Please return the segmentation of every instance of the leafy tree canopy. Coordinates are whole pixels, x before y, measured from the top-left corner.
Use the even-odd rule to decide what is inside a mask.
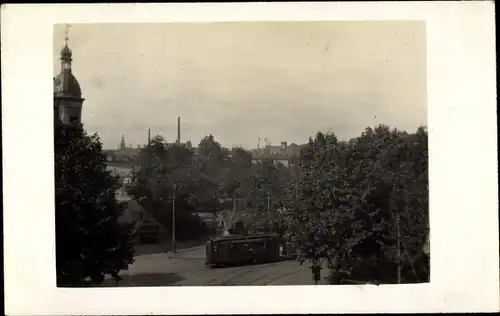
[[[54,138],[55,150],[55,177],[56,252],[57,282],[59,286],[75,286],[92,283],[97,284],[101,283],[107,274],[119,280],[118,274],[120,270],[127,269],[133,258],[131,227],[120,223],[120,218],[123,212],[123,207],[116,199],[115,192],[118,187],[117,179],[108,172],[105,164],[106,158],[102,151],[102,146],[97,135],[88,136],[80,127],[70,126],[56,126]]]
[[[229,154],[228,150],[222,147],[220,143],[216,141],[213,135],[208,135],[201,140],[198,146],[198,156],[197,158],[200,164],[201,170],[204,174],[220,183],[222,182],[221,175],[224,169],[228,168],[229,164]]]
[[[325,260],[335,272],[341,269],[358,276],[379,274],[377,278],[394,279],[398,260],[402,260],[397,254],[396,241],[397,237],[396,222],[399,218],[400,237],[407,266],[406,279],[418,279],[428,276],[428,266],[415,267],[425,241],[428,217],[427,158],[427,132],[421,127],[416,133],[410,134],[379,125],[375,129],[369,128],[359,137],[346,142],[339,141],[334,135],[318,133],[303,150],[298,161],[296,180],[288,191],[286,224],[292,240],[298,250],[300,261],[309,260],[314,262]]]
[[[205,229],[201,220],[194,212],[201,211],[215,211],[218,207],[217,191],[219,187],[217,183],[203,172],[203,162],[197,159],[191,150],[181,145],[169,145],[160,135],[152,138],[151,145],[141,150],[138,164],[133,172],[132,184],[127,193],[136,199],[161,223],[168,229],[172,229],[172,221],[173,203],[175,197],[176,219],[176,229],[179,240],[195,238],[204,233]]]
[[[229,167],[225,173],[222,183],[222,193],[228,197],[234,197],[247,198],[249,195],[249,183],[252,172],[252,156],[250,152],[238,147],[239,148],[233,148],[231,152],[231,157],[229,161]]]

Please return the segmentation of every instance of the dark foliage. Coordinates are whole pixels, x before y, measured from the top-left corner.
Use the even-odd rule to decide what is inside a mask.
[[[299,260],[326,261],[332,270],[332,280],[337,278],[336,272],[346,273],[352,278],[390,283],[396,280],[398,260],[402,261],[402,282],[428,281],[429,270],[428,261],[422,259],[422,252],[428,225],[427,133],[423,127],[413,134],[392,130],[385,126],[379,126],[374,129],[369,128],[359,137],[347,142],[341,142],[332,134],[327,135],[320,133],[303,149],[297,168],[297,181],[290,187],[287,208],[287,229],[299,255]],[[398,226],[401,246],[400,256],[397,250]]]
[[[151,145],[141,150],[139,163],[133,173],[132,185],[127,192],[132,196],[163,225],[168,229],[172,229],[173,202],[175,197],[175,216],[176,238],[180,241],[198,238],[207,233],[205,225],[195,212],[201,211],[212,212],[217,210],[219,205],[216,196],[218,185],[202,171],[202,164],[196,158],[191,150],[181,145],[175,145],[169,146],[162,137],[158,136],[151,141]]]
[[[116,201],[115,192],[118,187],[117,179],[107,171],[105,163],[106,157],[101,151],[101,144],[97,135],[89,136],[78,126],[56,126],[54,139],[55,149],[55,176],[56,254],[57,282],[58,286],[77,286],[87,284],[98,284],[102,282],[107,274],[119,280],[118,274],[120,270],[127,269],[133,258],[132,241],[130,233],[131,227],[118,223],[124,208]]]

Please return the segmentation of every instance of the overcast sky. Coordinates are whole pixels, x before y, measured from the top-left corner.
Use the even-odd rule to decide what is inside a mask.
[[[73,52],[73,72],[81,85],[84,101],[82,120],[88,133],[98,132],[105,148],[116,148],[123,132],[127,144],[146,144],[148,126],[152,131],[152,135],[161,134],[170,142],[175,140],[177,116],[182,118],[182,142],[191,139],[194,145],[204,136],[211,133],[225,146],[241,145],[247,148],[257,148],[258,137],[267,138],[274,146],[283,141],[303,143],[318,131],[333,132],[343,139],[358,136],[365,127],[382,123],[410,131],[427,124],[425,29],[424,22],[250,22],[246,23],[126,24],[73,24],[69,30],[69,45]],[[64,44],[64,26],[55,26],[54,75],[60,72],[59,52]]]

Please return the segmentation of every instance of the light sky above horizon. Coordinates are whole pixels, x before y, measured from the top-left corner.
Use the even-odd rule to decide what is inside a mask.
[[[341,140],[357,136],[368,126],[383,124],[412,132],[419,126],[427,124],[426,69],[426,39],[424,22],[413,21],[383,22],[348,21],[344,22],[269,22],[134,24],[75,24],[69,28],[69,46],[73,52],[73,72],[80,84],[85,101],[83,107],[82,120],[88,132],[100,134],[105,149],[116,149],[123,133],[127,143],[134,146],[147,143],[147,129],[151,128],[152,136],[162,134],[170,143],[176,139],[177,116],[181,117],[181,141],[191,140],[195,146],[206,134],[213,134],[220,143],[228,147],[238,145],[249,149],[257,147],[258,139],[267,137],[273,146],[283,141],[301,144],[319,131],[334,132]],[[60,72],[59,53],[64,44],[64,26],[56,25],[54,29],[54,75]]]

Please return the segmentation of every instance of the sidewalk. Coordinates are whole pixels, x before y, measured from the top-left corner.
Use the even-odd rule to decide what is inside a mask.
[[[172,246],[171,241],[166,240],[157,244],[146,244],[136,245],[134,249],[135,251],[135,257],[149,255],[158,254],[173,255],[172,250]],[[206,239],[199,239],[201,240],[196,240],[185,242],[176,242],[176,253],[181,253],[192,250],[205,247]]]

